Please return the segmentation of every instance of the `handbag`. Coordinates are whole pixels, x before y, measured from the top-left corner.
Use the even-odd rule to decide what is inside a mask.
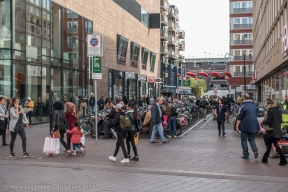
[[[57,128],[58,126],[57,130],[53,131],[55,139],[56,138],[61,138],[60,132],[59,129],[60,128],[59,123],[59,114],[57,110],[57,114],[58,118],[57,117],[58,121],[58,125]],[[55,126],[56,126],[55,124],[54,128],[55,130]]]
[[[134,144],[137,145],[139,138],[139,134],[137,133],[134,137]]]

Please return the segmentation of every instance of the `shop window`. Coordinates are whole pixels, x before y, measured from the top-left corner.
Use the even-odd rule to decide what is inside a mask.
[[[150,55],[150,71],[153,72],[154,72],[154,70],[156,59],[156,54],[151,52]]]
[[[129,40],[123,37],[124,36],[117,35],[117,49],[118,47],[117,52],[117,63],[121,64],[125,64],[126,62],[126,57],[127,53],[128,43]]]
[[[130,45],[131,49],[131,66],[137,68],[139,59],[140,49],[140,45],[137,44],[133,42],[131,42],[131,47]]]
[[[147,63],[149,54],[149,50],[148,50],[144,48],[142,48],[142,69],[145,70],[147,69]]]

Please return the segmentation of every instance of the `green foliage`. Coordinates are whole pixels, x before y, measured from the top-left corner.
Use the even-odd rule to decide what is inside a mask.
[[[205,79],[201,79],[195,80],[194,78],[190,78],[190,86],[192,90],[192,93],[194,93],[194,95],[199,96],[203,95],[206,92],[207,88],[207,84]]]

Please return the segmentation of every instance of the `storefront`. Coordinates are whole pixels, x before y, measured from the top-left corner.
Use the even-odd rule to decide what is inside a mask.
[[[49,0],[36,1],[26,0],[4,0],[0,2],[0,14],[1,26],[0,45],[0,96],[6,96],[9,98],[16,96],[20,98],[22,105],[29,96],[35,103],[35,107],[32,116],[32,123],[48,122],[52,107],[54,101],[59,101],[63,103],[69,101],[74,102],[78,107],[82,98],[88,98],[89,94],[92,90],[92,84],[89,79],[88,70],[88,60],[86,52],[86,37],[88,33],[92,33],[92,21],[89,20]]]

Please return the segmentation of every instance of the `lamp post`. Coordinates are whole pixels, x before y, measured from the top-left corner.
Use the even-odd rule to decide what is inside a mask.
[[[235,84],[235,88],[234,86],[235,90],[234,94],[235,96],[235,100],[236,98],[236,82]]]
[[[244,93],[246,93],[246,67],[245,63],[246,57],[246,52],[244,55]]]

